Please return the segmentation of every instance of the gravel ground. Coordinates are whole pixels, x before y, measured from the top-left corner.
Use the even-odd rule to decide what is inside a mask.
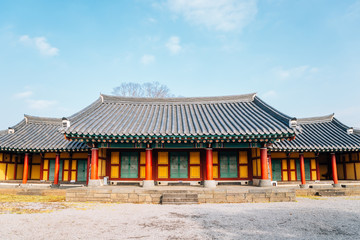
[[[51,213],[15,214],[0,214],[0,233],[1,239],[134,239],[263,239],[360,239],[360,197],[337,197],[335,198],[298,198],[298,202],[284,203],[217,204],[185,205],[176,206],[168,205],[116,204],[68,203],[67,209],[56,209]]]

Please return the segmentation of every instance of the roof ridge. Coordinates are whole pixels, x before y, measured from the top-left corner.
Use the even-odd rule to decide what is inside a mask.
[[[180,104],[193,103],[207,103],[230,102],[252,102],[257,94],[255,93],[249,93],[251,94],[235,95],[222,96],[206,97],[189,97],[167,98],[158,98],[136,97],[128,97],[109,95],[101,94],[100,97],[102,102],[105,103],[149,103],[153,104],[157,103],[162,104],[172,104],[176,103]]]
[[[313,117],[303,118],[298,118],[297,120],[299,124],[305,124],[318,123],[329,122],[333,121],[334,117],[335,114],[333,113],[328,115],[322,116]]]
[[[61,124],[62,120],[61,118],[54,118],[46,117],[42,117],[27,115],[25,113],[24,117],[26,124],[31,123],[35,123],[52,124]]]

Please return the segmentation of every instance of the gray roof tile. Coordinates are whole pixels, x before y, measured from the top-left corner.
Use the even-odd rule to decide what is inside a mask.
[[[10,151],[47,151],[51,150],[60,151],[74,151],[87,150],[87,145],[81,142],[71,141],[66,140],[63,134],[59,130],[61,127],[62,120],[57,118],[44,118],[25,115],[24,120],[23,120],[12,128],[16,131],[14,133],[10,133],[3,131],[0,135],[0,149]]]
[[[273,151],[312,151],[321,152],[344,151],[360,151],[360,136],[354,131],[355,134],[348,134],[347,131],[349,128],[336,119],[333,114],[327,116],[298,119],[299,128],[301,129],[293,141],[285,140],[275,143],[269,148]]]
[[[254,94],[247,94],[245,95],[218,97],[180,98],[135,98],[101,95],[99,99],[86,108],[75,114],[70,117],[71,125],[64,133],[78,135],[92,135],[135,136],[165,136],[169,135],[176,136],[243,135],[295,134],[293,129],[289,128],[290,117],[276,110],[265,103]]]

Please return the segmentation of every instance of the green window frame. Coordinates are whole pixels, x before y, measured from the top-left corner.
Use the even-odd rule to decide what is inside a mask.
[[[237,152],[221,152],[219,153],[220,171],[220,178],[238,178],[238,163]]]
[[[188,153],[182,152],[171,152],[170,155],[170,178],[188,178]]]
[[[121,152],[121,178],[138,178],[139,158],[139,154],[136,152]]]

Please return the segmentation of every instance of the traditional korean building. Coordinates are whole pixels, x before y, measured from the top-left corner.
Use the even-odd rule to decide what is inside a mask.
[[[57,184],[61,181],[65,182],[86,181],[87,177],[88,148],[84,143],[67,141],[59,131],[62,126],[62,119],[50,118],[42,118],[25,115],[24,119],[15,126],[0,132],[0,180],[21,180],[26,184],[28,180],[39,181],[50,181]]]
[[[92,148],[91,177],[92,183],[105,176],[109,176],[111,182],[143,182],[145,186],[154,184],[163,185],[178,182],[194,184],[205,184],[205,186],[214,187],[215,181],[251,181],[255,184],[264,185],[269,185],[267,155],[267,146],[275,141],[294,138],[296,121],[292,118],[276,110],[265,103],[254,94],[236,96],[189,98],[132,98],[101,95],[99,99],[83,110],[66,119],[68,126],[62,130],[68,140],[87,143]]]
[[[360,180],[360,130],[348,128],[331,115],[322,117],[297,119],[287,116],[268,105],[254,94],[236,96],[188,98],[133,98],[102,95],[90,105],[72,116],[60,119],[54,118],[42,118],[25,115],[24,120],[5,131],[0,131],[0,181],[47,181],[56,184],[63,182],[85,182],[90,178],[90,184],[95,185],[102,183],[104,177],[108,177],[111,184],[123,184],[136,183],[144,186],[180,184],[203,185],[210,187],[231,182],[267,186],[271,185],[271,179],[275,181],[302,181],[303,186],[308,181],[333,179],[337,185],[337,179],[352,180]]]
[[[357,135],[358,131],[343,124],[339,121],[332,114],[327,116],[298,119],[298,133],[295,140],[290,141],[286,140],[277,142],[270,147],[271,153],[270,159],[272,167],[272,179],[276,181],[294,181],[301,180],[304,185],[306,181],[327,180],[333,179],[334,184],[338,184],[338,179],[343,180],[360,180],[360,135]]]

